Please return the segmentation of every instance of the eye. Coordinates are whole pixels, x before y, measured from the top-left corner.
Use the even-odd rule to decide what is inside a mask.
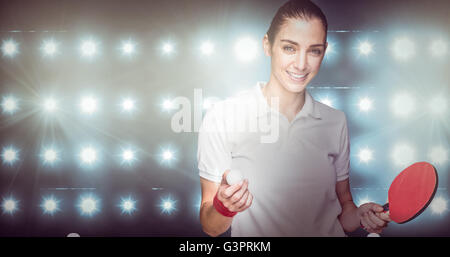
[[[316,55],[321,55],[322,53],[323,52],[319,49],[314,49],[313,48],[312,53]]]
[[[284,51],[289,52],[293,52],[296,50],[291,46],[285,46],[283,47]]]

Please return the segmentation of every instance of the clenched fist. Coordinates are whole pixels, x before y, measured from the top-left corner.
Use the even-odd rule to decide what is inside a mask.
[[[227,209],[231,212],[241,212],[245,210],[251,206],[253,200],[253,196],[248,189],[248,179],[245,179],[238,183],[230,186],[227,182],[226,177],[230,171],[228,170],[223,173],[222,180],[217,193],[217,197]]]

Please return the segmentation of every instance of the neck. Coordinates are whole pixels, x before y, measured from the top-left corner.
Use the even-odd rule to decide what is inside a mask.
[[[283,114],[290,120],[292,120],[302,108],[305,102],[305,90],[297,93],[294,93],[287,90],[272,77],[271,78],[262,91],[269,105],[270,105],[270,97],[279,97],[279,112]]]

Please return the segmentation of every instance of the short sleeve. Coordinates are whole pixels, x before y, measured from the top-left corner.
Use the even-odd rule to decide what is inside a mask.
[[[220,111],[217,103],[213,108],[208,111],[205,116],[200,127],[198,137],[198,144],[197,155],[199,175],[204,178],[219,183],[221,182],[223,173],[228,169],[230,169],[231,163],[231,151],[224,126],[223,112]]]
[[[349,177],[350,157],[349,159],[350,153],[350,143],[349,139],[347,122],[345,114],[342,115],[343,119],[343,124],[341,127],[340,142],[340,146],[339,153],[336,159],[335,164],[336,171],[337,175],[337,181],[342,181],[348,178]]]

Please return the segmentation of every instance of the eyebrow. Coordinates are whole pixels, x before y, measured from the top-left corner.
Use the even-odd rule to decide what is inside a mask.
[[[297,46],[300,45],[296,42],[288,39],[281,39],[282,42],[287,42],[293,44]],[[320,46],[325,47],[325,44],[315,44],[310,46],[311,47],[315,47]]]

